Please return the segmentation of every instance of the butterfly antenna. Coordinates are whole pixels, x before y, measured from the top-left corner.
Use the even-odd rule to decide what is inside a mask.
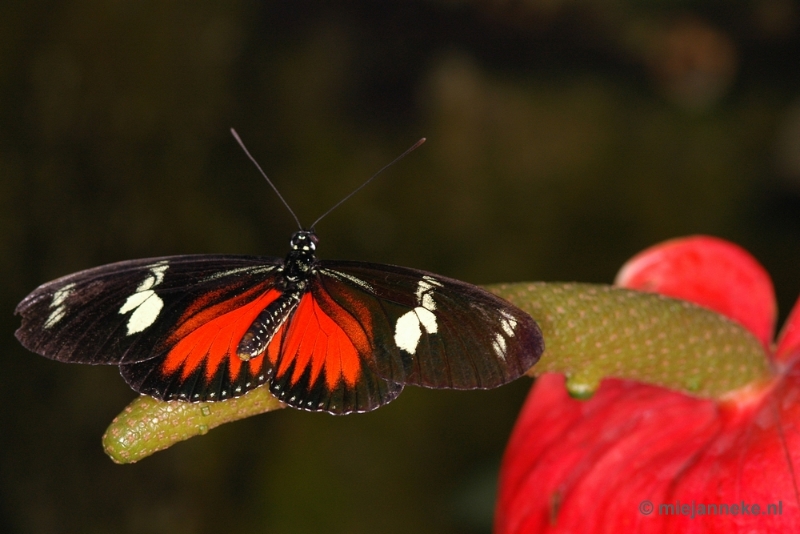
[[[324,213],[310,226],[310,230],[313,232],[317,223],[318,223],[325,217],[350,198],[367,185],[384,171],[402,159],[423,144],[426,140],[426,138],[422,138],[392,161],[379,170],[363,183],[349,194],[342,199]]]
[[[247,149],[234,128],[231,128],[231,133],[247,156],[253,163],[268,183],[272,188],[291,214],[297,223],[298,227],[302,230],[302,226],[298,218],[277,188],[268,177],[259,164]]]

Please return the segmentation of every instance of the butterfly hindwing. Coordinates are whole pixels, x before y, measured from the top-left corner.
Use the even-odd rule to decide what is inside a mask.
[[[318,280],[314,280],[310,291],[303,295],[297,308],[284,326],[279,331],[268,348],[266,356],[270,361],[274,372],[269,388],[278,398],[298,408],[315,411],[321,410],[337,414],[369,411],[394,399],[402,389],[402,385],[386,381],[377,374],[373,363],[369,332],[363,329],[354,318],[332,301],[325,291],[321,290]]]
[[[409,268],[360,262],[322,261],[320,265],[320,283],[332,301],[364,327],[372,346],[372,355],[369,360],[378,375],[391,382],[441,388],[465,389],[492,388],[516,379],[536,363],[544,349],[541,331],[531,317],[499,297],[470,284]]]

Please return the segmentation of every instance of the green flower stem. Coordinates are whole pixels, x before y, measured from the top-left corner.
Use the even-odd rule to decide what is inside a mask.
[[[545,354],[529,374],[554,372],[566,374],[569,393],[576,398],[590,397],[604,377],[613,377],[635,380],[662,386],[698,396],[716,398],[749,384],[770,378],[768,360],[760,343],[747,329],[719,314],[688,302],[612,286],[570,283],[517,283],[491,286],[487,288],[530,314],[542,328],[545,341]]]
[[[541,361],[530,373],[558,372],[567,375],[567,387],[571,395],[581,398],[591,396],[603,378],[612,376],[655,384],[700,396],[716,398],[746,385],[769,377],[768,361],[758,340],[743,327],[718,314],[690,303],[656,295],[601,285],[554,283],[517,283],[492,286],[488,289],[507,299],[534,317],[543,331],[546,349]],[[202,434],[221,424],[284,407],[264,386],[242,397],[214,403],[161,402],[146,396],[139,397],[115,418],[103,437],[104,450],[116,463],[132,463],[183,440]]]
[[[167,448],[176,443],[198,435],[202,435],[221,424],[285,407],[285,405],[272,396],[267,387],[260,387],[244,396],[215,403],[191,403],[175,401],[166,402],[157,400],[147,396],[141,396],[128,405],[112,422],[106,431],[102,439],[105,452],[116,463],[133,463],[156,452]]]

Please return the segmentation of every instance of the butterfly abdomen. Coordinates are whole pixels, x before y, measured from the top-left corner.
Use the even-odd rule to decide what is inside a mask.
[[[268,305],[256,318],[252,324],[242,337],[237,349],[237,355],[243,362],[262,355],[278,330],[284,323],[295,309],[299,303],[303,292],[295,288],[292,290],[286,291]]]

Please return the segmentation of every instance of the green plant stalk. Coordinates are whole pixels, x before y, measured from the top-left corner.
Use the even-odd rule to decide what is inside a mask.
[[[103,446],[106,453],[114,462],[122,464],[135,462],[165,448],[195,436],[204,434],[221,424],[286,407],[270,393],[267,387],[261,387],[241,397],[213,403],[192,403],[176,401],[159,401],[151,397],[142,395],[129,404],[111,423],[102,438]]]
[[[605,376],[635,380],[665,387],[700,397],[717,398],[752,383],[768,379],[770,375],[768,360],[760,342],[743,326],[715,312],[686,301],[605,285],[537,282],[495,285],[489,289],[529,313],[540,324],[545,340],[545,353],[529,375],[551,372],[563,373],[567,378],[567,390],[576,398],[590,397]]]

